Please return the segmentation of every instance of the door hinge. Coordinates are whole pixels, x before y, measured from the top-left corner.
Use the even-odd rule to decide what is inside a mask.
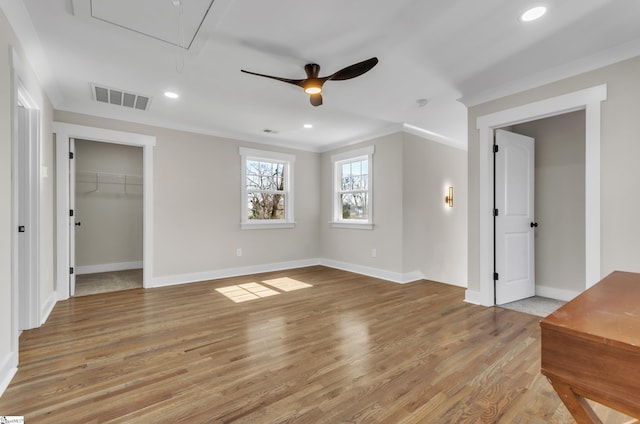
[[[18,232],[20,233],[24,233],[25,231],[25,226],[20,225],[19,227],[18,225]]]
[[[493,208],[493,216],[496,217],[499,215],[499,211],[496,207],[494,210]]]
[[[493,153],[498,153],[499,149],[499,146],[497,145],[493,145]]]
[[[73,152],[69,152],[69,159],[74,159],[74,154]]]
[[[74,267],[70,267],[69,269],[69,273],[70,275],[74,274]]]
[[[70,217],[74,216],[74,211],[75,210],[71,209],[69,211],[69,216],[72,216]]]
[[[500,280],[499,279],[499,275],[496,271],[495,273],[494,271],[493,276],[494,281]]]

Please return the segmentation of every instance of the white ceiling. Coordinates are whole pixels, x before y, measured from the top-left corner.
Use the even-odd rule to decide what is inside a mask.
[[[182,0],[182,10],[170,0],[3,0],[1,2],[56,109],[317,151],[405,128],[429,135],[432,139],[463,147],[467,144],[467,106],[640,54],[640,1],[621,0],[239,0]],[[328,81],[323,89],[324,105],[313,107],[300,87],[242,73],[239,69],[302,80],[306,63],[320,63],[322,76],[376,55],[381,62],[368,73],[349,81]],[[91,83],[149,96],[152,101],[147,112],[96,102],[91,95]],[[549,11],[540,21],[521,23],[517,17],[530,6],[544,4]],[[178,100],[169,100],[161,94],[168,89],[181,94]],[[27,19],[13,19],[21,10]],[[428,99],[428,105],[419,106],[418,99]],[[314,124],[314,129],[303,129],[304,123]],[[264,129],[277,131],[268,135]]]

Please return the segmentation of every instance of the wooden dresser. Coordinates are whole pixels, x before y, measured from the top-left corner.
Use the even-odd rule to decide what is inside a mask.
[[[640,273],[614,272],[598,283],[541,321],[541,373],[547,377],[562,400],[578,423],[597,423],[601,422],[584,398],[590,399],[634,417],[640,418]]]

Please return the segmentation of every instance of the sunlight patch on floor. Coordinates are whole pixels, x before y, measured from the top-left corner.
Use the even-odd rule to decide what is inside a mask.
[[[282,291],[287,292],[301,289],[306,288],[313,287],[312,285],[287,277],[272,279],[263,281],[264,283],[276,288]]]
[[[229,286],[216,289],[215,290],[236,303],[238,303],[260,298],[272,296],[280,294],[280,293],[270,288],[257,283],[246,283],[237,285]]]
[[[312,285],[287,277],[262,281],[263,284],[255,282],[228,286],[214,289],[219,293],[236,303],[239,303],[280,294],[291,291],[312,287]]]

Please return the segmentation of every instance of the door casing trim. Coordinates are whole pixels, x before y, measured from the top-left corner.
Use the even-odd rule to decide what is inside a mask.
[[[142,147],[143,151],[143,288],[151,287],[153,279],[153,157],[153,149],[156,143],[156,136],[111,130],[58,122],[53,122],[53,129],[56,134],[56,223],[57,233],[56,256],[57,271],[56,276],[56,289],[58,300],[65,300],[70,297],[69,276],[69,187],[69,138],[80,139]]]

